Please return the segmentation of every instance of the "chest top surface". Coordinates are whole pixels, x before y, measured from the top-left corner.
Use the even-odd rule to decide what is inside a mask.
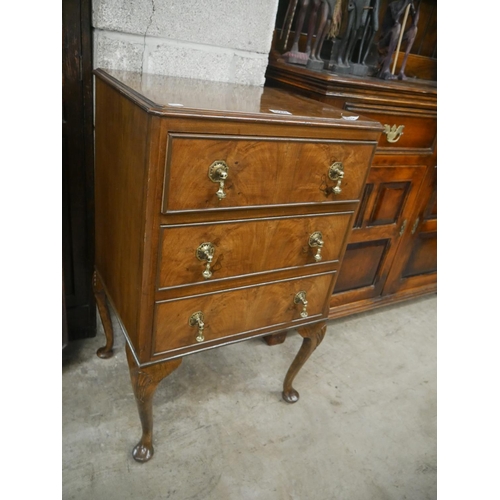
[[[247,121],[306,124],[334,126],[347,129],[351,128],[377,130],[381,127],[376,121],[357,114],[273,88],[225,83],[123,71],[96,69],[95,73],[97,77],[103,80],[133,101],[136,104],[150,113],[167,117],[200,116]]]

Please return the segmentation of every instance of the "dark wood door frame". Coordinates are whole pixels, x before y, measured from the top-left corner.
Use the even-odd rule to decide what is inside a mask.
[[[65,306],[69,340],[95,336],[95,304],[91,288],[94,253],[93,135],[92,37],[91,17],[92,13],[91,0],[63,0],[62,9],[62,96],[63,108],[62,131],[62,160],[63,264]]]

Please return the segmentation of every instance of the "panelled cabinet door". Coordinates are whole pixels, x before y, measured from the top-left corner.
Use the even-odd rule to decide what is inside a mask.
[[[402,240],[397,254],[403,256],[396,259],[388,277],[383,293],[390,294],[402,291],[410,292],[412,288],[420,288],[426,286],[435,286],[437,278],[437,167],[430,167],[419,195],[419,206],[410,222],[409,229]]]
[[[349,306],[353,303],[374,298],[381,295],[402,238],[409,230],[410,218],[415,209],[419,189],[423,181],[426,169],[426,165],[400,165],[396,166],[372,166],[359,209],[331,300],[330,307],[335,308],[341,313],[343,305]]]

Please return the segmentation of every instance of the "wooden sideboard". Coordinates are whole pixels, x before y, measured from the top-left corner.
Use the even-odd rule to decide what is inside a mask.
[[[413,80],[401,81],[387,81],[366,77],[339,76],[327,71],[313,71],[284,62],[274,50],[271,55],[266,77],[266,85],[276,87],[374,119],[384,126],[361,201],[342,266],[330,302],[330,319],[437,291],[437,199],[436,195],[437,173],[437,91],[435,82]]]
[[[378,122],[363,117],[274,89],[232,85],[125,72],[96,70],[95,161],[95,214],[96,228],[94,289],[106,336],[106,345],[97,351],[102,359],[112,356],[113,334],[108,305],[114,310],[124,334],[131,379],[142,425],[142,437],[132,454],[137,461],[144,462],[152,457],[152,399],[157,383],[178,367],[185,355],[256,337],[270,338],[296,327],[304,341],[284,380],[283,399],[295,403],[299,397],[291,382],[325,334],[331,295],[365,188],[366,179],[382,128]]]

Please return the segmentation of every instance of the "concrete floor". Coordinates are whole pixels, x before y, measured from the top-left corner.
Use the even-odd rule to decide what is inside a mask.
[[[436,331],[437,297],[433,295],[404,303],[330,322],[325,339],[296,378],[294,385],[301,395],[300,401],[292,406],[281,400],[281,388],[284,376],[302,341],[296,332],[290,332],[284,344],[271,347],[256,339],[186,357],[180,367],[159,385],[154,401],[155,455],[147,464],[138,464],[132,459],[131,450],[140,437],[140,425],[129,378],[122,335],[117,333],[115,356],[107,361],[95,357],[95,350],[105,342],[101,330],[96,338],[72,343],[63,351],[63,500],[163,499],[182,500],[337,500],[436,499],[437,468],[436,445]]]

